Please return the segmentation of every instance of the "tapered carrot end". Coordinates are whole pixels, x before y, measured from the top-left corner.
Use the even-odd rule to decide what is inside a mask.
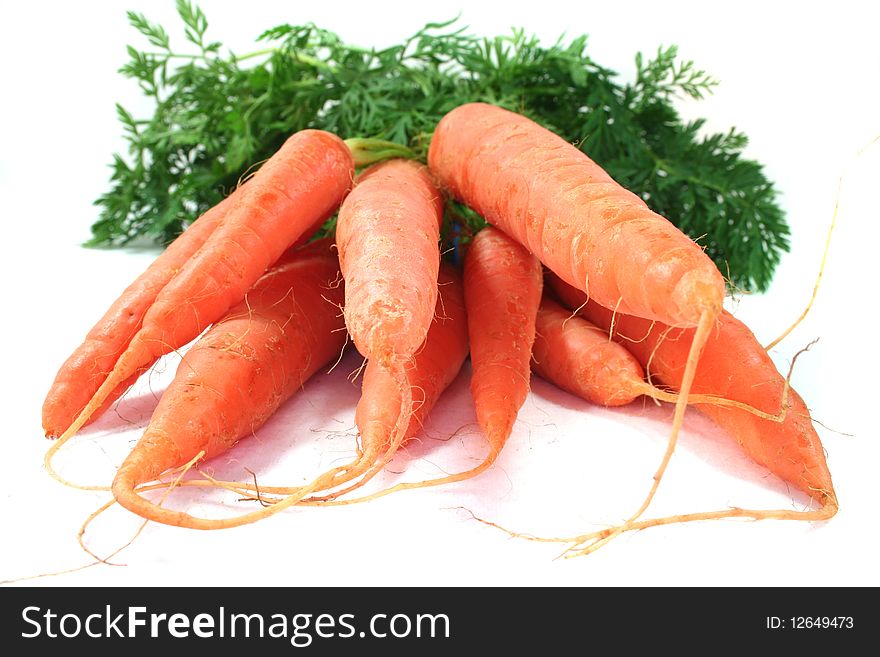
[[[804,443],[805,452],[798,457],[802,459],[802,471],[799,477],[789,476],[788,480],[794,483],[824,507],[833,508],[835,514],[839,506],[830,471],[827,465],[824,450],[809,420],[805,418],[796,418],[800,422],[805,422],[811,426],[806,427]],[[789,467],[790,459],[786,459],[785,467]]]
[[[803,488],[809,492],[811,496],[823,506],[828,508],[833,511],[831,515],[835,515],[840,506],[833,485],[830,472],[823,459],[818,472],[809,481],[816,481],[818,485],[805,482]]]
[[[516,418],[516,409],[510,414],[494,414],[479,423],[492,452],[499,452],[511,435]]]
[[[82,408],[73,408],[69,402],[71,396],[68,391],[69,386],[62,384],[53,388],[53,395],[45,400],[42,409],[42,424],[46,438],[54,439],[62,435],[65,429],[70,426]]]
[[[157,479],[164,471],[181,466],[187,458],[182,454],[175,440],[164,431],[160,431],[148,429],[137,445],[123,462],[118,471],[115,479],[127,482],[119,485],[129,486],[129,481],[131,487]]]
[[[46,400],[43,407],[43,426],[46,438],[53,439],[60,437],[76,420],[85,407],[85,404],[78,405],[71,399],[77,396],[70,393],[72,387],[65,384],[54,389],[58,397]],[[89,417],[83,424],[83,426],[89,425],[100,417],[131,387],[140,375],[140,370],[114,390]]]
[[[132,504],[131,500],[137,497],[135,489],[138,483],[132,468],[120,468],[113,480],[111,487],[111,491],[117,502],[130,511],[140,514],[142,504]]]
[[[821,501],[823,508],[827,510],[828,514],[827,519],[829,519],[836,515],[839,510],[839,503],[836,494],[833,490],[823,490]]]
[[[59,437],[73,424],[84,409],[86,404],[76,401],[82,397],[75,386],[65,382],[53,386],[52,394],[45,400],[42,410],[42,424],[46,438],[55,439]],[[88,425],[102,415],[122,394],[128,390],[137,378],[137,373],[110,394],[82,425]]]

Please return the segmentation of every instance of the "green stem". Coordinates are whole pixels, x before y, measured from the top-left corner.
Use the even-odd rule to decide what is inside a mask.
[[[313,56],[295,51],[291,54],[294,58],[303,63],[322,69],[329,71],[337,71],[336,67],[333,66],[324,61]]]
[[[171,59],[208,60],[212,58],[203,53],[199,54],[190,54],[167,52],[146,52],[142,55],[153,57]],[[337,70],[333,66],[313,56],[295,51],[291,51],[291,56],[303,63],[327,70]],[[271,55],[281,51],[274,47],[270,47],[257,50],[241,55],[234,55],[234,61],[241,62],[250,59],[267,55]]]
[[[273,54],[277,52],[277,48],[266,48],[258,50],[238,56],[235,56],[236,61],[244,61],[248,59],[265,55],[269,55]]]
[[[351,138],[344,141],[352,153],[356,168],[360,168],[392,158],[418,159],[416,153],[405,145],[390,141],[370,138]]]

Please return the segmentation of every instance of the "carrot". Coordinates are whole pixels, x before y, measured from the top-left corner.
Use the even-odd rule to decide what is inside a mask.
[[[601,304],[625,313],[656,320],[675,326],[696,326],[703,312],[719,313],[725,292],[723,277],[703,250],[666,219],[651,211],[640,198],[622,187],[580,150],[526,117],[483,103],[470,103],[452,110],[440,121],[434,133],[428,155],[429,166],[447,190],[534,253],[554,273]]]
[[[143,318],[141,325],[107,377],[84,408],[47,453],[45,459],[46,470],[62,482],[51,466],[51,459],[57,451],[106,401],[115,390],[161,356],[188,343],[241,299],[250,287],[281,254],[319,220],[333,212],[349,189],[353,171],[351,153],[338,137],[319,130],[305,130],[291,136],[273,157],[268,160],[231,201],[222,222],[158,293]]]
[[[346,325],[357,348],[366,358],[378,360],[381,365],[388,366],[394,361],[411,356],[424,343],[433,315],[437,297],[437,281],[439,266],[439,232],[443,211],[442,198],[424,166],[408,160],[394,159],[372,166],[359,176],[356,187],[341,206],[337,223],[336,239],[342,273],[346,281],[345,312]]]
[[[336,237],[341,269],[346,284],[344,316],[349,332],[359,352],[377,367],[387,370],[397,385],[398,395],[383,396],[387,418],[393,419],[395,427],[389,440],[372,440],[373,433],[362,434],[365,450],[340,477],[339,484],[361,476],[360,486],[376,474],[392,456],[404,439],[412,407],[411,384],[407,381],[406,363],[424,343],[434,315],[440,258],[439,233],[443,212],[443,202],[425,167],[412,161],[395,159],[370,167],[360,176],[354,189],[341,206],[337,220]]]
[[[667,219],[651,211],[640,198],[622,187],[580,150],[524,116],[484,103],[469,103],[450,111],[437,125],[429,148],[428,163],[444,188],[524,246],[559,277],[607,307],[681,327],[695,327],[672,424],[670,441],[665,460],[638,515],[650,504],[683,422],[690,388],[703,345],[722,306],[725,289],[723,278],[709,257]]]
[[[823,505],[836,506],[836,499],[822,444],[812,425],[807,407],[795,390],[790,390],[784,418],[779,423],[744,410],[711,403],[698,403],[697,407],[735,438],[751,458]],[[785,378],[779,373],[770,357],[748,328],[727,311],[723,311],[704,349],[702,365],[693,382],[692,390],[696,393],[740,401],[772,415],[779,413],[786,386]],[[579,314],[595,323],[607,337],[613,321],[615,340],[624,345],[649,372],[651,377],[675,390],[681,386],[691,330],[670,328],[659,323],[613,312],[591,301],[583,305],[584,295],[551,276],[548,283],[568,307],[579,308]]]
[[[210,530],[264,518],[269,512],[229,519],[204,519],[162,508],[135,492],[137,486],[154,480],[169,469],[180,467],[201,453],[208,459],[231,448],[239,439],[253,434],[271,415],[319,369],[338,355],[345,342],[344,324],[337,310],[343,299],[343,289],[338,283],[338,260],[327,239],[289,252],[248,291],[247,297],[207,331],[184,356],[175,377],[163,395],[142,438],[122,464],[113,480],[112,491],[118,503],[147,519],[171,525]]]
[[[819,508],[806,511],[731,509],[682,515],[635,522],[645,507],[618,527],[568,539],[553,539],[573,543],[572,550],[589,541],[588,547],[576,550],[575,555],[589,553],[622,532],[673,523],[734,517],[789,520],[827,520],[835,515],[839,507],[821,442],[813,427],[806,405],[776,368],[766,351],[747,327],[728,312],[722,311],[704,349],[701,369],[696,372],[691,390],[696,394],[689,399],[732,436],[754,460],[819,503]],[[655,379],[675,390],[682,388],[687,372],[693,329],[678,329],[643,319],[616,313],[586,298],[584,294],[551,275],[548,283],[565,304],[603,329],[613,333],[613,338],[627,347]],[[718,399],[735,400],[741,407],[719,404]],[[670,454],[669,448],[658,473],[662,476]]]
[[[532,370],[538,375],[565,390],[595,404],[606,406],[619,406],[628,404],[644,393],[644,369],[626,348],[608,339],[608,333],[569,311],[545,295],[541,302],[536,321],[536,336],[533,349]]]
[[[510,435],[518,412],[528,394],[532,348],[535,337],[535,323],[543,285],[543,272],[540,262],[519,244],[490,225],[478,233],[470,245],[464,261],[465,300],[467,309],[472,368],[471,390],[478,424],[489,442],[490,450],[486,460],[466,476],[474,476],[492,464]]]
[[[149,267],[131,284],[122,293],[60,368],[45,399],[42,413],[44,430],[47,437],[58,437],[77,417],[112,370],[114,365],[139,329],[145,314],[163,288],[177,272],[201,247],[220,224],[242,188],[238,187],[233,193],[199,217],[151,263]],[[144,366],[110,393],[100,408],[89,418],[89,422],[97,418],[132,385],[148,366]],[[304,244],[325,220],[322,216],[293,246]]]
[[[89,332],[84,341],[61,366],[45,399],[42,411],[43,425],[47,437],[58,437],[70,426],[104,381],[140,326],[144,315],[161,290],[184,264],[202,245],[220,223],[222,218],[233,201],[233,197],[229,196],[203,214],[158,256],[154,262],[127,288]],[[109,395],[101,408],[95,413],[94,418],[127,390],[134,381],[129,380],[120,385]]]
[[[660,401],[679,402],[680,395],[668,390],[658,388],[645,380],[645,372],[641,364],[625,346],[610,339],[608,331],[573,313],[545,294],[537,314],[535,343],[533,349],[532,371],[559,387],[592,403],[608,407],[627,405],[641,396],[648,396]],[[737,408],[773,422],[782,422],[784,413],[768,413],[743,403],[715,395],[694,394],[693,388],[687,400],[691,404],[710,404]],[[784,386],[782,400],[787,398],[788,386]]]

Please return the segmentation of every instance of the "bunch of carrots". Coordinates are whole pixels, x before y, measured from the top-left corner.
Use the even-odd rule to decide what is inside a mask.
[[[675,404],[667,451],[642,506],[617,527],[566,539],[573,555],[590,552],[622,532],[659,524],[725,517],[825,520],[839,508],[822,447],[805,405],[748,328],[721,307],[727,289],[721,273],[698,245],[615,181],[580,150],[524,116],[488,104],[472,103],[453,109],[437,124],[425,164],[405,157],[402,148],[371,149],[320,130],[299,131],[234,192],[191,224],[121,295],[59,370],[43,406],[43,427],[55,441],[45,457],[46,470],[67,484],[52,468],[53,457],[66,441],[118,399],[157,359],[194,341],[138,443],[121,465],[110,487],[115,501],[147,520],[196,529],[217,529],[250,523],[296,505],[346,504],[409,488],[458,482],[490,468],[506,443],[528,391],[532,372],[598,405],[625,405],[643,395]],[[359,441],[356,457],[297,487],[265,487],[180,474],[250,435],[314,374],[337,359],[349,338],[366,361],[356,419]],[[811,498],[815,504],[807,511],[729,509],[642,520],[672,455],[688,404],[695,405],[734,437],[750,457]],[[473,469],[428,481],[401,484],[366,497],[349,496],[379,472],[420,427],[469,356],[472,364],[471,390],[477,421],[486,442],[485,458]],[[264,504],[228,518],[203,518],[165,508],[147,491],[175,486],[221,486]],[[460,269],[442,258],[446,200],[469,206],[489,222],[466,245]],[[335,238],[310,239],[335,214]]]

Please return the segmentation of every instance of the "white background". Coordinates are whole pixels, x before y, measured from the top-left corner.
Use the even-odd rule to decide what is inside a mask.
[[[239,530],[205,533],[151,525],[116,560],[125,567],[95,566],[70,574],[27,581],[33,584],[337,585],[342,584],[463,585],[878,585],[875,475],[880,461],[873,418],[877,371],[874,324],[879,147],[855,154],[880,133],[880,50],[875,32],[880,16],[874,3],[520,2],[272,2],[226,3],[204,0],[211,36],[244,53],[262,30],[279,23],[314,21],[361,45],[390,45],[429,22],[457,15],[477,33],[496,34],[521,25],[551,43],[560,34],[590,33],[589,52],[600,63],[631,77],[633,53],[672,43],[722,82],[712,98],[680,105],[686,116],[706,116],[713,131],[736,126],[752,138],[746,154],[761,161],[778,188],[793,231],[792,246],[769,293],[730,304],[766,343],[800,313],[812,289],[841,174],[845,175],[838,225],[816,306],[805,323],[772,354],[781,369],[810,339],[821,338],[796,369],[794,383],[814,413],[841,502],[840,514],[825,524],[725,521],[656,529],[623,538],[586,559],[554,560],[559,548],[512,539],[471,519],[461,506],[511,528],[543,535],[569,535],[619,521],[640,504],[664,448],[671,409],[647,403],[612,411],[592,407],[537,380],[498,466],[478,479],[453,487],[410,492],[346,509],[296,509]],[[109,154],[123,148],[113,102],[120,101],[140,117],[150,112],[135,85],[115,73],[126,58],[125,43],[144,44],[127,24],[124,9],[134,9],[165,25],[182,48],[173,1],[4,3],[0,13],[0,190],[4,253],[0,262],[3,297],[2,352],[3,463],[0,580],[62,570],[89,562],[75,541],[81,523],[108,495],[68,490],[43,472],[40,404],[58,366],[125,285],[149,263],[156,251],[96,251],[79,248],[97,214],[91,202],[107,188]],[[296,483],[350,456],[354,441],[353,415],[359,389],[346,378],[360,363],[351,353],[332,374],[314,381],[256,436],[210,465],[220,474],[243,479],[245,466],[259,471],[263,483]],[[736,445],[697,413],[690,413],[681,444],[649,516],[737,506],[802,509],[807,501],[742,456]],[[146,422],[175,363],[169,359],[94,427],[76,438],[57,461],[62,473],[81,482],[106,484]],[[379,483],[428,477],[474,463],[482,455],[464,371],[437,408],[424,438],[395,461]],[[116,507],[95,521],[85,540],[105,555],[129,540],[138,523]],[[218,513],[203,497],[180,494],[178,505],[195,513]]]

